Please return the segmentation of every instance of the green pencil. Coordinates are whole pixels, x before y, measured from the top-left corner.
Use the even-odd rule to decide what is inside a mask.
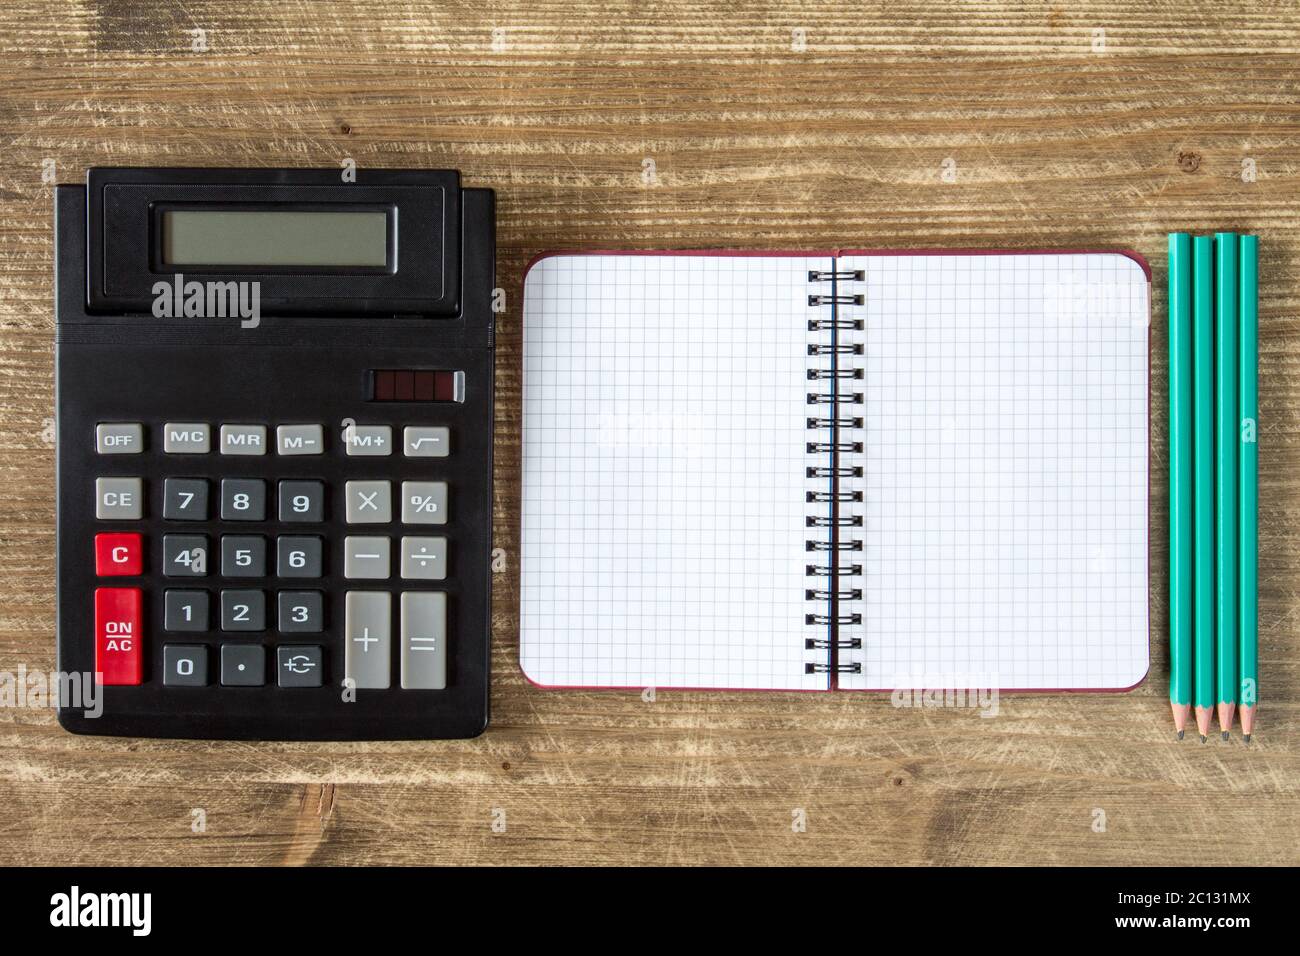
[[[1170,469],[1169,476],[1170,516],[1170,700],[1178,739],[1182,739],[1192,703],[1193,582],[1192,577],[1193,528],[1192,371],[1192,281],[1191,238],[1187,233],[1171,233],[1168,238],[1169,394]]]
[[[1239,603],[1240,689],[1238,698],[1243,738],[1249,744],[1257,701],[1257,533],[1258,398],[1258,240],[1256,236],[1241,236],[1240,241],[1240,363],[1239,390],[1240,438]]]
[[[1194,430],[1193,443],[1194,467],[1194,621],[1193,708],[1202,743],[1206,741],[1215,700],[1214,641],[1214,561],[1213,346],[1214,319],[1213,312],[1213,239],[1207,236],[1196,236],[1193,241],[1193,361]]]
[[[1215,475],[1216,561],[1216,674],[1218,719],[1223,738],[1227,739],[1234,717],[1238,688],[1237,589],[1238,509],[1237,493],[1239,432],[1240,421],[1237,411],[1238,331],[1237,237],[1234,233],[1220,232],[1215,235],[1216,271],[1215,277],[1216,395]]]

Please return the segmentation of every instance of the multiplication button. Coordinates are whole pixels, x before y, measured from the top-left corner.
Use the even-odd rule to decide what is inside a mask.
[[[349,481],[345,482],[346,508],[346,520],[348,524],[369,523],[387,523],[392,521],[391,498],[391,482],[384,480],[374,481]]]

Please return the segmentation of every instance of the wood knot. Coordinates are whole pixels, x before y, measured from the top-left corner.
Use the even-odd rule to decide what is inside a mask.
[[[344,135],[350,135],[352,132],[352,127],[348,124],[344,123],[339,126],[340,132]]]
[[[1198,171],[1202,158],[1199,153],[1192,151],[1180,151],[1177,160],[1178,166],[1185,172],[1191,173]]]

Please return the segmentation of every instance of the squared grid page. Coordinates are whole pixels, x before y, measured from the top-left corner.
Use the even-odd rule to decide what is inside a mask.
[[[520,663],[527,677],[545,686],[738,688],[826,690],[827,674],[805,674],[805,661],[826,661],[826,652],[805,651],[807,503],[808,269],[829,267],[830,258],[667,255],[572,255],[542,259],[526,275],[524,305],[523,470]]]
[[[1148,668],[1148,279],[1138,263],[1122,254],[852,256],[839,260],[839,268],[865,269],[863,317],[864,414],[863,491],[863,649],[841,653],[841,662],[861,661],[862,674],[839,677],[843,688],[1127,689],[1142,680]]]

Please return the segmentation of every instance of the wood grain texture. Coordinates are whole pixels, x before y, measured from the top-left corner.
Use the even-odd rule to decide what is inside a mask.
[[[498,189],[499,280],[510,296],[498,348],[496,535],[511,564],[495,586],[493,726],[473,742],[308,745],[73,738],[45,710],[0,710],[0,863],[1012,863],[1300,863],[1300,158],[1300,9],[1292,2],[825,3],[573,2],[439,4],[109,0],[66,4],[15,0],[0,7],[0,670],[53,666],[52,227],[45,161],[68,183],[95,165],[362,165],[460,168],[467,182]],[[540,692],[518,673],[517,563],[520,448],[520,297],[523,266],[536,252],[556,248],[924,246],[1123,246],[1144,253],[1155,270],[1152,352],[1152,674],[1130,695],[1006,697],[995,720],[964,711],[896,711],[885,696],[707,693]],[[1164,233],[1226,228],[1262,235],[1260,607],[1261,712],[1255,744],[1173,742],[1167,703]],[[206,833],[191,832],[192,809],[206,811]],[[207,52],[192,51],[192,29],[206,30]],[[807,832],[792,832],[792,812],[803,808]],[[947,158],[957,163],[954,184],[939,177]],[[1256,181],[1243,181],[1243,160],[1255,161]]]

